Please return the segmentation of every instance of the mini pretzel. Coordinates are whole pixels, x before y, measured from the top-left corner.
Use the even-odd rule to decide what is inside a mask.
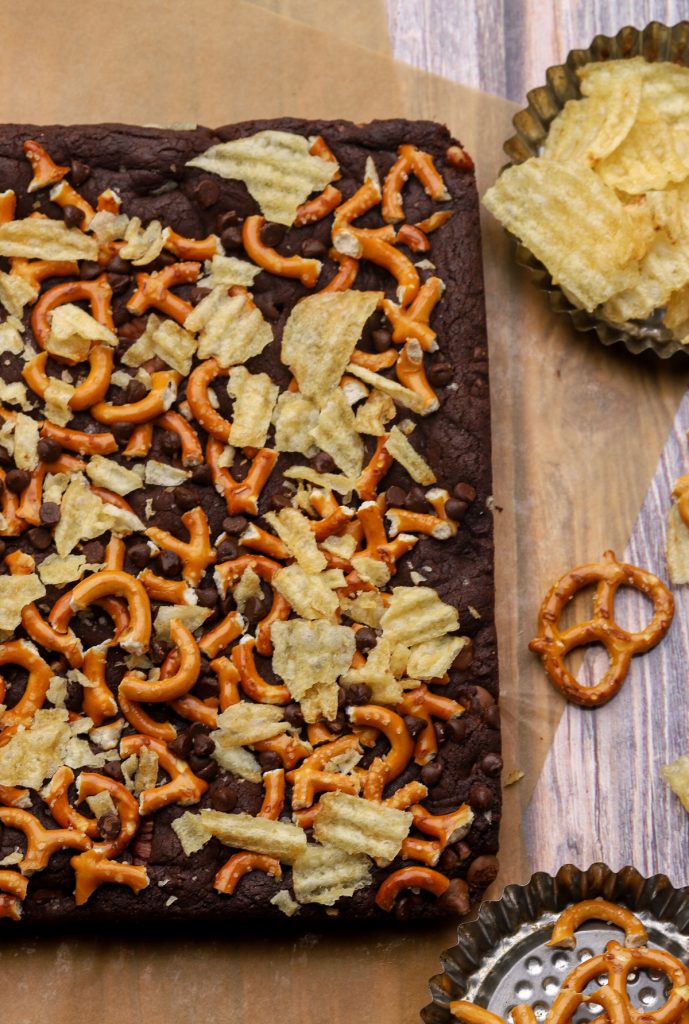
[[[391,782],[403,772],[412,757],[414,744],[403,719],[390,709],[375,705],[351,706],[348,710],[348,716],[352,724],[356,726],[371,726],[381,731],[389,741],[391,748],[383,760],[387,771],[387,783]]]
[[[31,166],[33,173],[33,177],[27,188],[27,192],[33,192],[61,180],[69,171],[69,167],[56,165],[44,148],[34,140],[26,140],[23,144],[23,151]]]
[[[294,779],[292,795],[292,807],[297,810],[308,808],[313,804],[317,793],[325,792],[338,791],[353,795],[358,795],[360,788],[359,779],[355,776],[336,771],[317,771],[303,766],[294,773]]]
[[[39,299],[33,309],[31,319],[32,327],[37,343],[41,348],[45,348],[50,335],[50,320],[49,313],[63,304],[84,300],[89,302],[93,317],[102,325],[111,331],[115,331],[111,310],[112,290],[108,282],[107,275],[104,274],[92,281],[72,281],[57,285],[47,290]],[[54,356],[58,361],[72,365],[78,361],[61,356]]]
[[[257,752],[268,752],[277,754],[280,758],[287,773],[301,761],[310,754],[311,750],[310,746],[297,737],[286,734],[281,734],[270,739],[257,742],[252,745]]]
[[[15,216],[16,206],[16,195],[13,190],[6,190],[0,193],[0,224],[4,224],[13,220]]]
[[[276,571],[283,567],[280,564],[261,555],[242,555],[236,559],[216,565],[215,574],[223,589],[223,597],[228,587],[239,580],[246,568],[251,568],[261,579],[270,584]],[[285,599],[274,590],[272,606],[267,616],[259,622],[256,632],[257,639],[256,648],[259,654],[267,657],[271,655],[273,650],[270,630],[274,621],[287,619],[291,612],[291,607]]]
[[[474,170],[474,162],[468,153],[460,145],[453,145],[447,148],[445,156],[449,165],[459,170],[466,171]]]
[[[252,638],[246,638],[232,649],[231,655],[232,661],[239,673],[242,691],[254,701],[258,703],[285,706],[290,703],[292,699],[289,689],[284,685],[277,685],[266,682],[259,673],[254,660],[254,649],[257,642]]]
[[[416,339],[423,349],[430,352],[437,350],[436,333],[429,325],[430,317],[444,290],[444,284],[439,277],[431,277],[424,282],[413,302],[405,310],[388,299],[383,300],[384,312],[393,327],[392,339],[396,344],[401,344],[411,339]]]
[[[201,264],[193,262],[179,262],[151,274],[141,273],[136,275],[137,289],[126,304],[127,310],[137,316],[141,315],[153,307],[166,314],[182,325],[193,308],[191,304],[169,290],[177,285],[197,282]]]
[[[368,463],[362,471],[355,484],[355,488],[362,501],[372,501],[376,499],[378,486],[391,467],[394,459],[385,446],[389,436],[387,433],[377,439],[375,449]]]
[[[208,566],[213,563],[216,553],[210,542],[210,533],[205,511],[199,506],[183,514],[181,520],[189,535],[189,541],[182,541],[166,531],[153,527],[146,529],[145,533],[159,548],[176,553],[183,563],[182,574],[186,582],[193,587],[198,586]]]
[[[400,892],[406,888],[423,889],[439,897],[446,891],[450,883],[447,877],[428,867],[409,866],[398,870],[390,874],[379,887],[375,897],[376,904],[383,910],[388,911],[392,910],[396,899]]]
[[[223,620],[202,636],[199,642],[199,648],[208,658],[216,658],[219,653],[227,647],[242,634],[244,626],[243,619],[239,612],[233,611],[225,616]]]
[[[639,918],[626,908],[602,899],[595,899],[580,902],[569,907],[560,915],[553,928],[553,933],[547,945],[573,950],[576,946],[575,932],[586,920],[602,920],[620,927],[625,933],[625,947],[634,948],[644,945],[648,938],[647,931]]]
[[[383,514],[377,502],[373,501],[366,501],[359,508],[357,517],[363,528],[366,542],[366,546],[361,550],[356,552],[356,555],[364,555],[381,560],[393,571],[397,560],[414,547],[419,538],[405,534],[399,534],[393,541],[388,541],[385,530]]]
[[[196,432],[189,422],[178,412],[169,410],[155,422],[155,426],[160,427],[177,435],[180,441],[182,466],[186,468],[198,466],[203,463],[203,451]]]
[[[335,249],[331,248],[328,253],[329,257],[339,264],[339,269],[335,275],[331,280],[322,290],[326,292],[336,292],[345,291],[352,287],[357,277],[359,268],[359,260],[339,252]]]
[[[118,405],[100,401],[90,408],[90,412],[94,419],[107,425],[118,423],[143,423],[162,415],[168,410],[175,400],[181,376],[176,370],[156,371],[151,376],[151,389],[145,397],[137,402]]]
[[[109,388],[114,362],[114,353],[112,347],[105,345],[96,345],[89,352],[88,359],[90,371],[87,377],[77,386],[68,403],[69,407],[74,411],[81,411],[87,409],[104,398]],[[45,372],[48,356],[48,352],[41,352],[27,362],[22,371],[22,375],[31,389],[43,399],[52,380]]]
[[[196,596],[194,590],[183,580],[173,580],[157,575],[147,568],[139,573],[138,579],[144,587],[149,598],[155,601],[183,605],[196,603]]]
[[[406,810],[423,799],[428,795],[428,790],[426,786],[417,779],[404,785],[383,802],[387,806],[401,810]]]
[[[79,226],[81,230],[86,231],[95,214],[93,207],[67,182],[62,180],[50,191],[50,200],[58,205],[62,208],[66,206],[72,206],[78,209],[84,214],[84,218]]]
[[[414,226],[426,234],[429,234],[435,231],[448,221],[454,215],[452,210],[445,210],[441,211],[436,211],[427,218],[421,221],[417,222]]]
[[[74,587],[70,595],[70,608],[72,613],[78,613],[104,597],[111,596],[122,597],[128,605],[130,624],[127,630],[118,639],[118,644],[131,653],[141,654],[148,648],[151,628],[151,613],[149,600],[145,590],[140,582],[125,572],[106,570],[83,580]],[[59,625],[53,621],[51,612],[50,622],[59,630]]]
[[[83,703],[84,713],[93,721],[95,726],[99,726],[108,718],[114,717],[118,711],[118,705],[106,681],[107,650],[103,649],[92,649],[85,654],[83,669],[84,675],[88,678],[92,685],[84,688]]]
[[[49,278],[78,276],[79,270],[77,261],[69,261],[29,259],[15,257],[10,260],[12,276],[20,277],[33,286],[38,294],[41,282]]]
[[[41,429],[41,437],[57,441],[62,447],[81,455],[92,455],[96,454],[105,455],[110,454],[118,450],[118,445],[113,435],[109,432],[94,434],[59,426],[46,420]]]
[[[401,225],[397,233],[397,242],[406,245],[413,253],[426,252],[430,251],[431,246],[424,232],[414,225],[406,223]]]
[[[423,350],[415,338],[406,343],[395,365],[395,371],[399,380],[405,387],[419,395],[423,403],[419,411],[424,416],[439,409],[439,403],[436,393],[430,385],[426,376],[423,358]]]
[[[497,1014],[494,1013],[483,1007],[465,1000],[456,1000],[449,1003],[449,1008],[454,1017],[468,1024],[505,1024],[505,1020]],[[521,1007],[515,1007],[514,1010],[521,1009]]]
[[[355,511],[347,506],[340,505],[336,505],[333,511],[326,515],[321,520],[309,520],[309,525],[317,542],[320,543],[329,537],[339,533],[341,530],[351,522],[355,515]]]
[[[242,230],[242,241],[247,254],[253,262],[270,273],[278,276],[298,279],[304,287],[311,288],[316,284],[322,267],[321,261],[313,259],[305,259],[299,256],[283,257],[274,249],[264,244],[261,239],[261,232],[266,219],[259,215],[252,215],[245,219]]]
[[[53,673],[51,669],[32,644],[20,639],[6,642],[0,645],[0,666],[11,664],[20,666],[28,672],[28,678],[22,696],[16,704],[5,712],[2,718],[2,728],[29,724],[37,710],[43,706]]]
[[[264,798],[257,816],[273,820],[277,820],[282,812],[285,796],[285,776],[284,767],[263,772]]]
[[[432,157],[428,154],[411,145],[403,144],[398,149],[398,159],[388,173],[383,184],[381,209],[383,217],[387,222],[396,222],[404,219],[404,212],[401,191],[410,173],[414,174],[422,184],[427,194],[436,201],[448,200],[450,197],[442,177],[435,167]]]
[[[297,209],[293,227],[301,227],[319,221],[333,212],[342,201],[342,193],[336,188],[328,184],[325,189],[316,197],[301,204]]]
[[[181,717],[192,722],[199,722],[211,729],[217,729],[218,712],[217,699],[209,698],[204,702],[192,694],[188,694],[170,703],[170,707]]]
[[[241,535],[239,539],[242,546],[251,548],[273,559],[280,560],[286,560],[292,557],[289,550],[281,539],[251,522]]]
[[[129,700],[124,693],[118,693],[119,709],[129,724],[139,733],[167,745],[169,743],[174,741],[177,735],[177,731],[170,721],[159,721],[148,714],[138,702]]]
[[[132,432],[125,448],[122,453],[125,458],[145,458],[149,453],[153,443],[153,422],[148,422],[137,425]]]
[[[194,419],[214,438],[224,444],[228,444],[232,424],[211,406],[209,399],[208,390],[210,383],[218,377],[227,377],[230,369],[221,367],[217,360],[213,358],[199,364],[188,377],[186,397]]]
[[[40,511],[44,478],[49,473],[67,473],[80,472],[86,469],[84,462],[69,455],[62,454],[51,463],[41,462],[32,473],[30,482],[22,493],[20,503],[17,509],[17,515],[26,522],[35,525],[40,525]]]
[[[157,703],[176,699],[188,693],[195,684],[199,674],[201,662],[199,650],[192,634],[179,619],[172,619],[170,626],[170,637],[178,652],[180,665],[175,674],[164,679],[152,680],[145,679],[140,672],[127,672],[119,685],[119,692],[130,700]]]
[[[674,613],[674,601],[671,593],[657,576],[637,567],[618,562],[612,551],[605,551],[602,562],[588,564],[570,571],[554,584],[544,600],[539,613],[539,637],[529,643],[529,649],[540,654],[551,683],[570,701],[585,707],[598,707],[608,702],[619,690],[626,676],[632,657],[650,649],[661,640],[669,628]],[[611,665],[598,685],[588,688],[581,686],[565,666],[565,657],[573,648],[597,642],[606,647]],[[619,586],[633,586],[652,600],[654,610],[653,619],[643,631],[629,632],[621,628],[614,620],[614,602]],[[559,629],[559,620],[565,606],[577,591],[593,583],[597,584],[593,603],[594,613],[590,620],[563,631]]]
[[[213,481],[217,491],[222,495],[227,504],[229,515],[245,514],[258,515],[258,502],[261,492],[272,472],[279,454],[271,449],[260,448],[253,457],[251,467],[243,481],[236,481],[229,470],[218,463],[225,447],[213,437],[209,437],[206,450],[206,460],[211,469]]]
[[[164,744],[150,737],[134,734],[123,737],[120,743],[120,754],[123,759],[140,751],[143,747],[147,747],[157,755],[160,768],[170,776],[170,782],[142,792],[139,798],[140,813],[144,816],[151,814],[163,807],[175,803],[185,806],[197,803],[208,788],[208,783],[193,774],[188,764],[174,756]]]
[[[79,802],[102,792],[109,792],[116,806],[121,825],[120,834],[114,839],[93,844],[93,849],[109,857],[119,856],[136,835],[140,820],[137,801],[122,783],[103,775],[89,772],[81,772],[77,784],[77,793]],[[91,838],[97,838],[97,834]]]
[[[208,260],[221,251],[218,238],[212,234],[203,239],[194,239],[183,236],[168,227],[164,244],[164,248],[178,256],[180,260],[195,260],[199,261]]]
[[[355,349],[350,358],[350,363],[364,367],[374,372],[391,367],[397,362],[398,354],[394,349],[389,349],[385,352],[379,353],[368,353]]]
[[[401,533],[419,533],[433,537],[439,540],[445,540],[454,535],[457,529],[457,524],[447,519],[429,514],[413,512],[399,508],[386,509],[385,516],[389,525],[389,535],[394,538]]]
[[[332,231],[332,238],[342,229],[349,226],[351,222],[362,216],[378,204],[381,198],[381,191],[379,182],[376,175],[370,173],[372,167],[367,163],[364,182],[349,199],[344,202],[335,212],[335,216]]]
[[[29,790],[16,787],[0,786],[0,804],[4,806],[13,807],[26,807],[31,805],[31,800]]]
[[[34,814],[22,809],[13,807],[0,807],[0,825],[23,832],[26,839],[26,852],[18,867],[23,876],[29,877],[47,867],[51,856],[56,852],[66,848],[85,850],[91,846],[89,838],[81,832],[73,829],[47,829],[42,826]]]
[[[283,877],[279,859],[252,852],[245,851],[233,855],[216,874],[214,881],[214,888],[218,891],[229,895],[233,894],[239,882],[244,875],[255,870],[259,870],[276,878]]]
[[[443,850],[450,843],[460,840],[467,833],[473,820],[473,813],[467,804],[463,804],[454,811],[441,815],[433,815],[419,804],[414,804],[410,807],[414,818],[414,826],[421,831],[438,839]]]
[[[18,512],[20,501],[19,496],[10,491],[4,486],[0,500],[0,507],[4,524],[0,530],[0,536],[5,537],[14,537],[18,536],[26,529],[27,525],[26,521],[19,517]],[[6,477],[6,471],[0,468],[0,480],[4,485]]]
[[[346,734],[321,745],[307,756],[299,770],[320,771],[335,757],[355,749],[360,751],[360,745],[356,736],[352,734]],[[296,776],[296,770],[287,772],[287,779],[290,783],[294,783]]]
[[[137,894],[149,885],[148,875],[144,865],[135,865],[111,860],[95,850],[91,850],[70,859],[70,864],[76,874],[75,902],[78,907],[84,905],[96,889],[104,884],[119,884],[128,886]]]
[[[426,840],[415,837],[408,837],[403,840],[400,855],[403,860],[412,860],[420,862],[430,867],[436,867],[442,851],[440,844],[434,840]]]
[[[97,212],[107,212],[115,214],[119,213],[121,206],[121,199],[114,190],[109,188],[100,193],[97,199]]]
[[[420,285],[418,273],[413,263],[390,243],[375,235],[367,234],[365,230],[349,226],[341,229],[338,233],[333,235],[334,245],[339,251],[359,259],[366,259],[388,270],[396,279],[398,283],[397,293],[398,301],[405,305],[411,302],[417,295]]]
[[[464,707],[456,701],[436,694],[428,690],[426,684],[421,684],[417,689],[407,692],[396,708],[406,715],[412,715],[423,719],[426,723],[425,727],[417,737],[415,745],[415,763],[423,765],[427,764],[435,757],[438,748],[436,735],[431,716],[447,721],[464,713]]]

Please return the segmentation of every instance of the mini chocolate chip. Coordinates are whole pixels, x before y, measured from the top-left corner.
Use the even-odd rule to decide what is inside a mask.
[[[473,643],[469,637],[454,660],[451,668],[461,671],[468,669],[473,661],[474,650]]]
[[[217,762],[210,760],[197,758],[192,754],[189,760],[189,764],[193,772],[203,781],[210,782],[217,777],[219,769]]]
[[[92,280],[99,276],[104,270],[98,262],[89,260],[81,260],[79,266],[80,277],[85,280]]]
[[[426,373],[429,383],[433,386],[444,386],[450,383],[453,378],[453,367],[449,362],[443,361],[438,361],[428,365]]]
[[[432,787],[438,784],[443,773],[443,765],[435,760],[422,767],[420,773],[421,781],[427,786]]]
[[[135,424],[122,421],[118,421],[110,426],[110,430],[113,434],[118,444],[125,446],[130,439],[136,425]]]
[[[254,295],[254,301],[256,305],[266,319],[273,322],[280,318],[280,310],[275,303],[272,295],[269,291],[261,294]]]
[[[372,341],[373,347],[376,352],[381,353],[389,349],[392,344],[392,335],[390,331],[386,329],[380,329],[372,332]]]
[[[114,760],[105,764],[101,770],[106,776],[119,782],[123,782],[124,778],[120,761]]]
[[[12,457],[6,447],[0,444],[0,463],[3,465],[12,465],[13,461]]]
[[[375,646],[377,639],[375,632],[371,627],[363,626],[356,631],[355,637],[356,649],[361,653],[365,653]]]
[[[61,456],[63,450],[59,442],[49,438],[44,438],[38,441],[37,449],[37,453],[40,460],[48,463],[53,462]]]
[[[145,863],[150,859],[152,848],[152,843],[154,824],[153,820],[147,820],[141,825],[131,847],[132,859],[135,864]]]
[[[317,239],[313,238],[304,241],[301,246],[301,255],[306,258],[323,259],[327,254],[328,250],[326,245]]]
[[[91,173],[91,169],[89,165],[82,161],[75,159],[71,161],[70,174],[73,186],[78,187],[86,182]]]
[[[421,902],[421,898],[415,894],[407,892],[400,896],[395,903],[394,911],[396,919],[400,921],[407,921],[415,917],[418,908]]]
[[[494,804],[494,796],[492,790],[487,786],[481,783],[477,783],[470,788],[469,795],[469,802],[474,809],[481,810],[488,810]]]
[[[157,665],[162,663],[171,649],[171,644],[154,637],[151,639],[149,649],[151,660]]]
[[[443,744],[446,739],[446,728],[445,723],[439,720],[435,720],[433,724],[434,729],[437,741],[439,745]]]
[[[480,765],[482,771],[487,775],[491,777],[495,777],[499,776],[503,765],[502,759],[497,753],[488,753],[482,758]]]
[[[452,871],[459,865],[460,860],[455,850],[448,846],[442,853],[438,862],[439,868],[443,871]]]
[[[0,559],[4,558],[7,548],[7,544],[4,540],[0,539]]]
[[[238,555],[238,544],[233,540],[228,538],[219,544],[216,549],[217,553],[217,557],[220,562],[234,560]]]
[[[117,252],[107,264],[107,270],[108,274],[119,275],[131,275],[134,269],[129,261],[124,259]]]
[[[114,327],[118,330],[129,320],[129,314],[124,305],[115,305],[113,309],[112,315]]]
[[[388,487],[385,493],[386,503],[388,507],[403,507],[406,500],[406,495],[403,489],[398,486],[395,485]]]
[[[291,499],[289,495],[281,492],[275,492],[270,499],[271,506],[274,510],[279,511],[285,508],[291,507]]]
[[[150,561],[152,556],[151,550],[147,542],[135,542],[128,550],[128,555],[131,562],[136,569],[144,569]]]
[[[68,711],[76,713],[80,712],[82,708],[84,691],[80,684],[73,680],[69,680],[67,684],[65,702],[65,706]]]
[[[114,295],[118,295],[123,293],[131,285],[131,278],[127,275],[108,272],[107,277],[108,284],[109,284]]]
[[[207,734],[199,734],[193,737],[192,748],[193,754],[199,757],[207,758],[212,754],[215,749],[215,743]]]
[[[91,540],[84,544],[81,549],[88,562],[95,563],[100,563],[104,561],[105,557],[105,545],[100,540]]]
[[[107,813],[98,818],[97,824],[100,835],[105,840],[117,838],[120,834],[122,828],[122,824],[118,815],[113,813]]]
[[[258,756],[259,763],[263,772],[274,770],[282,767],[282,761],[278,754],[272,751],[261,751]]]
[[[220,238],[222,246],[226,251],[239,249],[242,245],[242,232],[240,228],[236,226],[230,226],[222,231]]]
[[[426,728],[426,721],[422,718],[411,714],[404,716],[404,721],[410,736],[414,739]]]
[[[202,286],[198,286],[191,289],[189,293],[189,300],[193,305],[197,305],[210,293],[211,289]]]
[[[467,880],[470,885],[481,889],[485,889],[494,881],[497,876],[499,868],[497,858],[491,855],[481,855],[472,861],[467,872]]]
[[[193,737],[187,729],[178,734],[174,740],[168,744],[168,748],[175,756],[184,760],[188,759],[191,749]]]
[[[371,701],[372,692],[371,688],[365,683],[355,683],[347,688],[348,704],[357,706],[367,704]]]
[[[179,556],[175,552],[163,550],[157,557],[158,565],[163,576],[170,577],[175,577],[180,575],[182,570],[182,562]]]
[[[184,528],[178,515],[170,509],[164,509],[158,513],[156,520],[156,524],[159,528],[167,531],[177,537],[184,536]],[[173,499],[171,495],[166,495],[172,504]]]
[[[245,517],[237,515],[238,516],[228,516],[224,518],[221,525],[223,530],[227,535],[235,537],[239,536],[245,531],[249,524],[248,520]]]
[[[289,724],[295,728],[301,728],[304,724],[304,718],[299,703],[290,703],[284,707],[284,718]]]
[[[31,473],[26,470],[12,469],[6,475],[5,484],[9,492],[19,494],[28,486],[31,481]]]
[[[337,471],[337,465],[329,454],[323,451],[316,454],[310,461],[310,465],[319,473],[332,473]]]
[[[212,482],[212,473],[210,467],[206,463],[193,468],[191,474],[191,481],[198,486],[209,486]]]
[[[493,696],[483,687],[476,685],[473,690],[472,701],[472,709],[481,712],[486,710],[495,703]]]
[[[453,849],[459,859],[460,863],[465,861],[471,857],[473,851],[467,843],[463,841],[459,841],[454,844]]]
[[[29,541],[34,548],[39,551],[46,551],[51,545],[52,540],[50,531],[43,527],[36,527],[28,531],[27,536]]]
[[[455,878],[450,881],[450,884],[438,901],[441,906],[456,915],[462,917],[468,914],[471,908],[468,885],[463,879]]]
[[[40,507],[39,513],[40,521],[43,526],[50,527],[55,526],[60,520],[60,506],[54,502],[43,502]]]
[[[476,490],[471,484],[460,482],[453,487],[453,495],[460,500],[470,503],[474,501],[476,497]]]
[[[209,673],[200,676],[195,685],[194,690],[195,694],[202,700],[209,698],[217,698],[219,691],[219,685],[217,677],[213,674]]]
[[[216,219],[216,230],[218,234],[220,234],[229,227],[237,225],[239,222],[239,215],[235,210],[231,209],[218,215]]]
[[[71,204],[66,204],[62,210],[64,223],[69,228],[77,228],[81,226],[85,217],[84,211],[78,207]]]
[[[498,729],[500,724],[500,713],[497,705],[491,705],[485,712],[483,717],[487,725],[492,729]]]
[[[137,403],[147,396],[147,390],[144,384],[140,381],[132,378],[126,390],[125,396],[127,403]]]
[[[220,188],[218,183],[214,178],[205,177],[198,182],[194,191],[196,199],[201,206],[206,209],[215,204],[218,200],[220,196]]]
[[[211,807],[215,810],[227,813],[232,812],[236,806],[237,802],[237,795],[230,782],[226,779],[216,779],[210,787],[209,792]]]
[[[196,589],[197,603],[199,607],[208,608],[215,608],[219,600],[219,595],[215,587],[209,586],[211,587],[198,588]]]
[[[186,485],[176,486],[173,492],[175,502],[179,509],[183,511],[188,511],[198,506],[199,504],[198,496],[194,488]]]
[[[118,336],[123,340],[132,342],[138,339],[142,334],[146,328],[146,320],[142,317],[137,317],[124,324],[118,332]]]
[[[466,721],[462,718],[452,718],[446,724],[446,737],[448,741],[455,743],[460,743],[464,741],[466,737],[468,727]]]
[[[244,608],[244,617],[252,626],[260,621],[268,613],[268,605],[264,598],[262,601],[255,597],[251,597],[247,601]]]
[[[424,491],[420,487],[416,486],[410,489],[406,496],[406,508],[411,511],[421,513],[428,512],[430,508],[429,504],[426,499]]]
[[[457,520],[461,519],[468,506],[466,502],[451,497],[445,504],[445,513],[450,519]]]
[[[284,239],[286,232],[286,226],[272,222],[265,222],[261,229],[261,242],[266,246],[273,248],[279,245]]]

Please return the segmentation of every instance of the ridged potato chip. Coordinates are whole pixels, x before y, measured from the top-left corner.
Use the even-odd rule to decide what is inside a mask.
[[[663,189],[670,183],[683,181],[689,173],[689,125],[675,125],[671,131],[663,120],[636,121],[617,149],[598,163],[597,172],[605,184],[628,194],[642,194],[652,189]]]
[[[658,233],[654,243],[641,261],[641,273],[634,286],[619,293],[607,301],[603,308],[604,316],[615,322],[623,322],[633,319],[642,319],[648,316],[656,309],[664,305],[671,294],[689,284],[689,246],[678,241],[673,243],[663,231]]]
[[[349,896],[370,882],[370,859],[365,855],[351,855],[334,846],[309,844],[293,865],[292,878],[295,897],[299,903],[316,903],[331,907],[340,897]]]
[[[384,806],[379,803],[340,792],[324,793],[319,802],[321,807],[314,823],[314,835],[321,843],[329,843],[351,854],[366,854],[377,859],[381,863],[390,863],[399,852],[413,822],[413,814]]]
[[[543,157],[566,162],[581,162],[589,165],[613,152],[624,140],[635,122],[641,99],[642,79],[635,75],[626,77],[605,93],[597,93],[583,100],[570,100],[552,125],[543,147]]]
[[[306,833],[296,825],[250,815],[246,813],[227,813],[205,809],[200,812],[201,823],[209,832],[223,843],[234,848],[273,856],[286,863],[291,864],[303,853],[306,847]]]

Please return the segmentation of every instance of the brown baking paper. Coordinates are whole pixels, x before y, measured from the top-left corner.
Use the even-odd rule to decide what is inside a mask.
[[[484,240],[493,417],[497,603],[506,771],[521,769],[526,777],[505,791],[500,884],[529,877],[520,836],[522,816],[563,706],[527,649],[540,599],[555,575],[612,547],[623,548],[648,484],[689,371],[607,349],[558,320],[513,263],[510,245],[499,227],[486,216]],[[146,123],[220,123],[287,114],[360,120],[401,115],[445,120],[474,155],[482,189],[496,177],[515,105],[393,63],[381,54],[382,5],[364,1],[327,5],[330,35],[273,13],[266,6],[323,25],[301,0],[260,0],[256,3],[203,0],[124,0],[108,6],[67,0],[51,9],[36,0],[3,5],[3,58],[0,64],[0,120],[44,123],[118,120]],[[116,935],[104,928],[93,934],[0,940],[0,969],[3,979],[2,1019],[13,1024],[126,1024],[139,1020],[152,1024],[261,1024],[279,1014],[281,1024],[349,1024],[366,1018],[382,1024],[412,1024],[428,998],[427,979],[437,971],[439,951],[455,942],[452,925],[409,934],[394,928],[292,938],[240,934]],[[355,46],[346,19],[357,26],[355,38],[370,42],[369,50]]]

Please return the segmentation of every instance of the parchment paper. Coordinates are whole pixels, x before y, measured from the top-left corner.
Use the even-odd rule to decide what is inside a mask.
[[[500,145],[510,134],[514,105],[394,63],[381,54],[382,3],[318,4],[318,16],[299,0],[194,0],[124,0],[108,5],[65,1],[49,9],[39,0],[1,3],[0,120],[44,123],[118,120],[145,123],[219,123],[286,114],[365,120],[388,116],[426,117],[446,121],[475,157],[482,188],[493,180],[503,160]],[[506,770],[523,769],[526,778],[506,790],[499,885],[529,877],[520,834],[522,816],[563,706],[544,679],[540,665],[526,650],[539,602],[555,575],[613,545],[623,549],[689,374],[687,370],[605,349],[551,314],[546,301],[513,265],[510,246],[498,225],[485,218],[484,243],[493,409],[497,603]],[[386,1024],[411,1024],[428,999],[427,980],[438,968],[438,953],[455,940],[453,926],[408,935],[388,928],[353,934],[287,938],[229,934],[171,936],[121,935],[58,936],[0,943],[3,1024],[126,1024],[139,1020],[157,1024],[261,1024],[279,1015],[282,1024],[351,1024],[364,1019]],[[284,10],[322,26],[325,6],[332,35],[270,12],[266,7]],[[368,50],[354,45],[344,19],[358,25],[354,37],[372,43]]]

